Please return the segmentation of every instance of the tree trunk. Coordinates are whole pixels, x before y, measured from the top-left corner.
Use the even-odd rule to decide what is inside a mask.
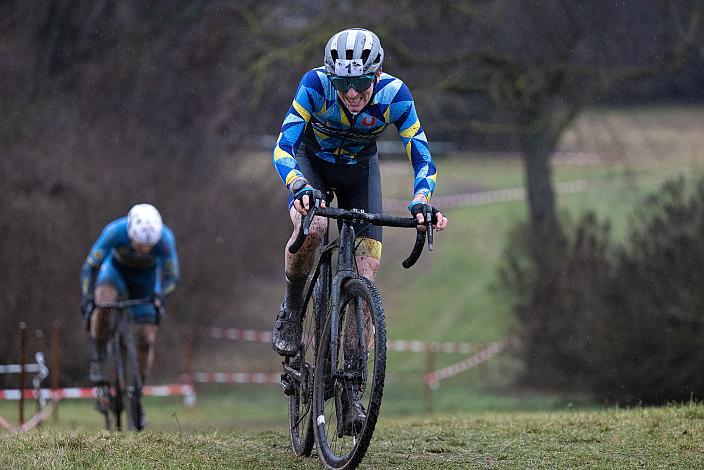
[[[562,238],[561,228],[556,215],[556,204],[552,181],[550,162],[550,157],[554,149],[554,140],[547,129],[538,133],[525,136],[522,140],[523,158],[525,169],[525,180],[532,231],[535,238],[551,245],[550,240],[557,240]]]
[[[555,197],[552,180],[550,162],[550,157],[554,150],[556,141],[554,134],[548,126],[535,133],[527,134],[522,138],[523,156],[526,178],[525,182],[527,194],[531,226],[531,240],[532,254],[536,263],[538,277],[536,281],[534,302],[538,304],[544,304],[550,297],[559,268],[559,264],[565,244],[564,235],[557,216]]]

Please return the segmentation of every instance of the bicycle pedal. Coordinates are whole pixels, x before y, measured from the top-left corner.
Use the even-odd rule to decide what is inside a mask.
[[[284,392],[285,396],[290,396],[294,394],[295,390],[295,388],[294,384],[288,381],[286,376],[285,374],[281,374],[280,386]]]

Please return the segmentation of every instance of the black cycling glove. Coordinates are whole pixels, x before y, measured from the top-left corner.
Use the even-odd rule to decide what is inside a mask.
[[[427,219],[426,214],[431,213],[432,214],[431,219],[433,224],[437,223],[437,219],[436,214],[441,211],[429,204],[425,204],[420,202],[416,202],[409,207],[409,209],[413,217],[416,218],[417,214],[421,213],[426,223],[427,223]]]
[[[87,295],[81,297],[81,312],[85,327],[86,331],[90,331],[90,322],[91,316],[95,307],[94,297]]]
[[[301,177],[297,179],[291,184],[290,189],[294,199],[299,201],[303,207],[303,196],[309,196],[309,203],[310,207],[314,206],[314,201],[322,199],[322,193],[318,190],[314,189],[307,181],[306,179]]]
[[[82,296],[81,301],[81,313],[84,319],[88,319],[92,313],[95,307],[95,303],[93,297],[86,295],[87,296]]]

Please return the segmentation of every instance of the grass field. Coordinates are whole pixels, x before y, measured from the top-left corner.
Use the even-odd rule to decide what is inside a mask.
[[[624,469],[690,469],[704,467],[704,408],[700,405],[683,405],[654,409],[503,413],[482,412],[425,418],[383,419],[377,429],[372,445],[363,462],[363,468],[437,468],[460,469],[472,468],[513,469],[519,468]],[[199,468],[321,468],[316,458],[299,459],[289,450],[287,434],[279,427],[260,431],[236,432],[201,431],[189,432],[172,432],[150,431],[139,435],[73,430],[59,432],[43,431],[28,434],[0,437],[1,466],[5,468]]]
[[[691,404],[658,409],[604,410],[589,402],[589,397],[547,395],[515,388],[512,382],[521,362],[507,353],[441,384],[429,403],[420,379],[428,366],[424,353],[389,353],[387,384],[380,423],[365,464],[372,468],[704,468],[704,406]],[[140,436],[99,433],[100,420],[88,401],[66,401],[60,406],[58,422],[51,420],[40,431],[20,436],[0,435],[0,468],[291,468],[320,468],[316,460],[297,460],[287,449],[285,399],[277,386],[201,387],[198,406],[188,412],[178,399],[146,399],[150,431]],[[437,236],[435,252],[423,254],[417,267],[408,271],[399,266],[413,243],[413,234],[402,230],[384,231],[384,264],[377,280],[385,303],[389,338],[485,343],[502,339],[515,332],[510,298],[497,289],[496,272],[509,228],[526,217],[525,201],[447,208],[451,228]],[[675,174],[701,175],[704,150],[704,108],[659,107],[624,110],[595,110],[583,115],[564,137],[554,167],[554,181],[590,180],[590,191],[557,197],[562,215],[574,217],[589,209],[612,221],[617,238],[625,233],[634,206],[644,195]],[[513,155],[457,154],[439,158],[439,194],[446,195],[478,190],[520,187],[523,179],[521,161]],[[392,161],[382,164],[385,197],[406,198],[411,171],[407,162]],[[0,416],[17,421],[16,403],[0,401]],[[462,354],[437,354],[434,367],[440,367],[462,360]],[[245,354],[269,354],[273,371],[279,364],[268,347],[251,346]],[[236,351],[212,361],[220,366],[233,356],[244,357]]]

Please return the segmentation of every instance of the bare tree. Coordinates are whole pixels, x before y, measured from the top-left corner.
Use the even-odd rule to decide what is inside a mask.
[[[563,132],[585,107],[606,96],[616,85],[676,71],[694,57],[695,47],[701,44],[703,2],[698,0],[658,1],[622,1],[543,0],[520,2],[507,1],[469,1],[451,0],[432,8],[417,9],[410,1],[398,1],[383,11],[377,21],[390,61],[414,82],[432,90],[421,90],[422,106],[430,110],[436,129],[460,143],[471,133],[500,136],[503,146],[512,145],[520,150],[524,164],[535,259],[549,277],[551,260],[562,245],[562,230],[557,217],[550,160]]]

